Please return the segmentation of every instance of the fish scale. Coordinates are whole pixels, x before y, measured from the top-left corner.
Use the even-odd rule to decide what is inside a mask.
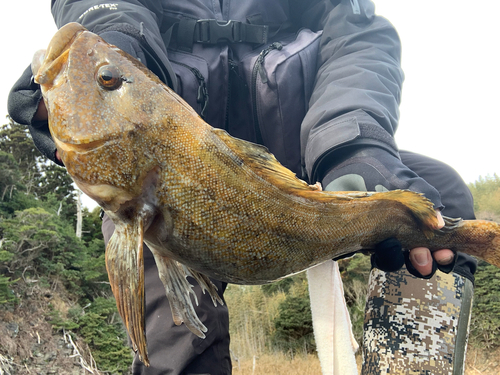
[[[280,164],[264,147],[231,137],[225,131],[210,127],[179,97],[139,62],[76,23],[69,23],[56,32],[42,61],[38,54],[32,67],[36,82],[40,84],[49,115],[49,128],[65,166],[79,188],[99,204],[115,224],[116,229],[106,248],[106,266],[119,311],[135,348],[144,362],[149,365],[144,328],[144,296],[143,241],[153,253],[176,324],[184,323],[195,334],[203,338],[207,330],[196,315],[191,298],[194,294],[185,277],[192,276],[210,294],[215,305],[222,302],[209,278],[240,284],[261,284],[274,281],[344,254],[362,250],[369,251],[386,238],[396,237],[406,249],[422,246],[435,250],[447,248],[476,256],[500,267],[500,226],[494,222],[445,219],[446,226],[440,230],[432,203],[418,193],[400,190],[379,193],[365,192],[324,192],[316,185],[309,185]],[[108,69],[104,77],[99,73],[102,66]]]

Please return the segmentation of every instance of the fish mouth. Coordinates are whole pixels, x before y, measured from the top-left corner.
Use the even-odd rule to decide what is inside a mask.
[[[35,83],[42,85],[49,86],[54,85],[59,74],[62,70],[68,60],[69,50],[74,41],[84,32],[87,31],[82,25],[73,22],[67,24],[60,29],[51,40],[47,49],[45,52],[39,51],[35,54],[32,63],[32,71]]]
[[[81,141],[81,143],[69,143],[59,139],[53,135],[54,142],[56,143],[57,148],[67,152],[74,152],[82,154],[88,152],[92,152],[99,148],[100,148],[114,141],[114,139],[99,140],[91,141]]]

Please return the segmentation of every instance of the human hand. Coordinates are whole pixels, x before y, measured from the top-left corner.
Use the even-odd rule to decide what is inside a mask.
[[[56,155],[56,146],[49,132],[47,117],[47,112],[39,85],[35,83],[32,77],[31,64],[25,70],[21,76],[11,89],[8,99],[8,110],[9,114],[15,122],[23,125],[27,125],[31,134],[34,143],[38,150],[49,159],[62,166],[63,164],[60,159]]]
[[[385,191],[399,189],[406,189],[422,193],[434,203],[440,228],[444,226],[444,221],[439,211],[443,207],[438,191],[431,186],[404,165],[398,157],[383,149],[375,147],[368,147],[343,153],[337,166],[327,173],[323,181],[324,190],[337,191]],[[416,276],[427,278],[432,276],[437,268],[447,273],[453,268],[456,258],[455,253],[449,249],[441,249],[431,253],[429,249],[421,247],[403,251],[400,242],[393,238],[382,242],[377,246],[372,257],[372,265],[384,271],[397,271],[405,262],[409,271]]]
[[[42,99],[38,104],[38,108],[33,118],[33,121],[40,122],[48,122],[48,112],[45,103],[46,102]],[[55,159],[61,164],[62,164],[62,160],[60,156],[59,152],[56,148],[55,153]]]
[[[39,101],[38,107],[33,118],[34,121],[48,121],[48,114],[47,109],[45,103],[45,102],[43,99]]]
[[[452,269],[456,259],[456,255],[451,249],[443,249],[437,250],[431,253],[429,249],[424,247],[417,247],[409,251],[409,258],[414,269],[424,277],[432,276],[436,267],[445,272],[449,272]],[[437,216],[440,229],[444,226],[444,221],[440,212],[437,210]],[[438,264],[434,265],[433,259]]]

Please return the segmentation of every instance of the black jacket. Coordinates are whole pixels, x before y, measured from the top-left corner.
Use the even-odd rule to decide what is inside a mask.
[[[305,27],[314,31],[322,30],[314,87],[307,112],[298,132],[293,132],[294,143],[301,146],[290,150],[290,142],[275,143],[278,137],[265,140],[265,145],[276,155],[293,153],[292,159],[300,160],[301,171],[285,162],[300,176],[313,181],[320,180],[334,162],[336,153],[347,145],[375,145],[386,149],[394,155],[397,151],[393,137],[398,121],[398,111],[403,75],[400,65],[400,45],[398,36],[392,25],[385,19],[375,15],[373,2],[365,0],[317,0],[313,1],[297,0],[281,1],[255,0],[223,0],[221,9],[215,1],[137,0],[118,0],[107,4],[94,0],[52,0],[52,12],[58,28],[71,21],[79,22],[92,31],[100,33],[106,30],[118,30],[134,37],[139,41],[146,54],[148,67],[173,88],[178,89],[177,80],[169,56],[176,52],[167,52],[166,43],[173,38],[178,30],[177,20],[215,19],[219,21],[238,20],[245,23],[254,22],[268,25],[270,34],[278,33],[282,30],[297,30]],[[225,91],[229,88],[219,82],[226,82],[230,70],[229,61],[234,48],[229,48],[223,43],[212,45],[212,54],[219,63],[219,76],[213,78],[208,85],[209,97],[213,99],[208,109],[206,119],[212,126],[227,127],[227,101],[219,100],[219,104],[215,103],[215,98],[226,98]],[[190,52],[205,51],[206,56],[207,45],[199,45],[195,43]],[[251,136],[246,136],[234,135],[253,140]],[[271,122],[263,127],[273,127]]]

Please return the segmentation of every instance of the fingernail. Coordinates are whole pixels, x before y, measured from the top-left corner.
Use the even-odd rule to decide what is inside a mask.
[[[427,251],[413,251],[412,253],[412,257],[413,259],[418,265],[423,266],[427,265],[429,262],[429,255]]]
[[[441,265],[447,265],[454,259],[454,255],[451,255],[451,256],[444,258],[440,259],[436,259],[436,262],[440,264]]]

